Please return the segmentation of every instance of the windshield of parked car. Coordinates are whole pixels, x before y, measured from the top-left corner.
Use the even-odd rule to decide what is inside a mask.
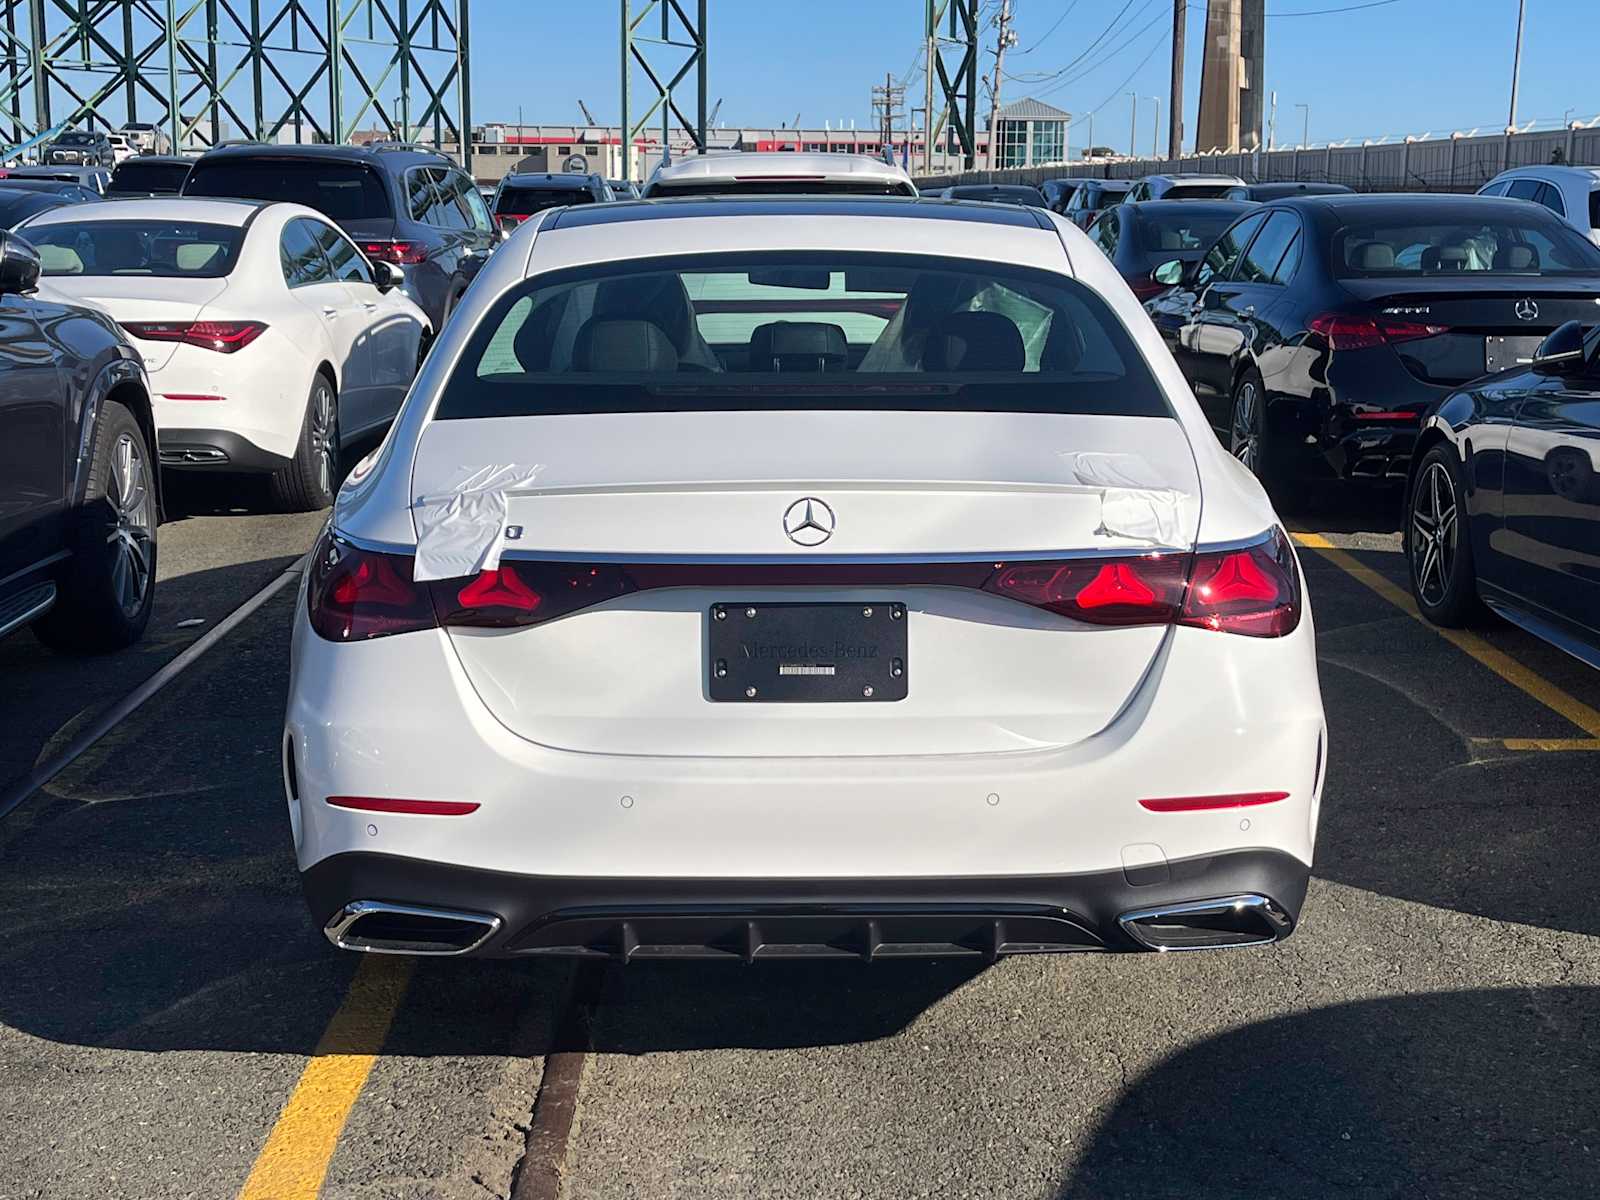
[[[67,132],[56,139],[56,145],[74,146],[93,145],[97,139],[95,134],[81,132]]]
[[[148,276],[168,278],[216,278],[228,275],[234,266],[245,233],[241,227],[187,222],[120,220],[104,220],[45,225],[28,228],[26,236],[39,252],[43,276]]]
[[[1248,209],[1243,205],[1220,208],[1196,205],[1159,205],[1149,206],[1128,206],[1122,210],[1133,213],[1134,247],[1146,265],[1153,267],[1175,259],[1190,261],[1200,258],[1230,224]]]
[[[948,198],[960,200],[971,200],[1028,205],[1045,207],[1044,195],[1036,188],[1028,186],[1006,185],[991,186],[987,185],[952,186]]]
[[[222,157],[209,162],[202,160],[195,164],[182,194],[193,196],[228,197],[300,203],[317,210],[335,222],[393,218],[393,209],[387,189],[377,173],[363,164],[287,157]]]
[[[130,159],[116,167],[106,194],[178,194],[189,176],[191,165],[187,163],[165,163]]]
[[[593,203],[595,198],[587,184],[582,185],[537,187],[513,186],[507,185],[500,190],[495,202],[495,214],[526,217],[556,207]]]
[[[1418,221],[1385,219],[1351,222],[1335,234],[1333,259],[1335,272],[1341,278],[1467,274],[1544,275],[1600,275],[1600,249],[1562,222],[1529,204],[1527,214],[1483,220],[1454,221],[1431,219]]]
[[[1063,412],[1151,416],[1171,413],[1129,334],[1099,296],[1079,282],[1043,271],[911,256],[798,253],[705,256],[577,269],[534,278],[491,307],[462,356],[434,414],[441,419],[558,413],[807,408]]]

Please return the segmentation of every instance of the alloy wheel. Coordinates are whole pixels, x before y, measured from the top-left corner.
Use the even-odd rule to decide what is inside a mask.
[[[1238,388],[1234,404],[1231,433],[1231,451],[1253,474],[1258,473],[1260,464],[1259,395],[1256,383],[1246,379]]]
[[[323,382],[317,386],[310,416],[311,425],[310,434],[318,472],[318,481],[324,495],[332,495],[336,471],[337,423],[332,390]]]
[[[131,434],[123,432],[113,448],[106,498],[115,517],[106,541],[112,546],[111,579],[114,594],[123,613],[130,618],[136,616],[144,604],[151,581],[151,550],[153,538],[153,501],[149,481],[149,472],[143,450]]]
[[[1442,604],[1454,574],[1458,531],[1458,505],[1453,480],[1445,464],[1435,461],[1429,463],[1418,481],[1412,500],[1410,552],[1419,597],[1428,605],[1436,607]]]

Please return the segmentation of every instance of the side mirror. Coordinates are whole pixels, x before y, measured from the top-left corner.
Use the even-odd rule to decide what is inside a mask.
[[[6,234],[0,245],[0,295],[26,295],[36,290],[41,268],[39,255],[31,244],[15,234]]]
[[[379,291],[386,293],[403,285],[405,281],[404,273],[398,265],[390,262],[381,261],[373,264],[376,285]]]
[[[1181,260],[1171,260],[1160,265],[1153,271],[1151,277],[1155,282],[1169,286],[1176,286],[1184,282],[1186,264]]]
[[[1581,373],[1585,366],[1586,352],[1586,331],[1579,321],[1569,320],[1558,327],[1548,335],[1535,352],[1532,362],[1533,369],[1543,374],[1558,375]]]

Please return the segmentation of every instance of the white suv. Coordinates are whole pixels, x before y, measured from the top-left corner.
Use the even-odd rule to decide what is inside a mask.
[[[1554,165],[1515,168],[1502,172],[1479,190],[1478,194],[1530,200],[1551,209],[1596,244],[1600,246],[1600,167],[1582,167]]]
[[[677,196],[835,194],[915,197],[919,192],[903,167],[868,155],[826,152],[729,152],[686,158],[656,168],[642,190],[643,198],[656,199]]]

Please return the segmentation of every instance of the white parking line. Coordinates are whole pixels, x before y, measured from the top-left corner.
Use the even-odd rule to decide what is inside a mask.
[[[62,751],[39,765],[18,784],[0,798],[0,818],[4,818],[34,792],[45,786],[104,736],[192,665],[224,637],[285,587],[298,578],[306,561],[306,556],[302,556],[176,657],[75,736]]]

